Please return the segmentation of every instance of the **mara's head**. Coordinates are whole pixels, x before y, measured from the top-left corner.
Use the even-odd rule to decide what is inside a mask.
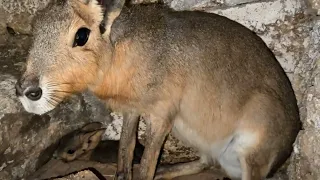
[[[56,150],[53,155],[55,159],[60,159],[67,162],[72,161],[76,159],[78,159],[82,156],[93,151],[98,145],[102,139],[102,135],[103,135],[106,129],[102,127],[103,125],[99,122],[94,122],[87,124],[78,130],[67,135],[60,139],[58,148]]]
[[[96,82],[100,70],[99,63],[108,56],[107,45],[111,24],[119,14],[123,5],[124,0],[120,0],[109,7],[101,5],[101,0],[53,0],[46,9],[40,11],[34,19],[33,26],[33,44],[31,48],[27,59],[26,70],[16,84],[16,92],[24,107],[29,112],[39,114],[45,113],[55,108],[63,99],[72,94],[83,91]]]

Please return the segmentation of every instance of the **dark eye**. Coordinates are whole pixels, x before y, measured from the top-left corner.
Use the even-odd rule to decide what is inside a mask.
[[[66,152],[69,154],[73,154],[75,151],[76,150],[70,149]]]
[[[84,46],[88,40],[90,32],[90,30],[86,28],[80,28],[77,32],[75,36],[74,42],[73,43],[73,47],[80,46]]]
[[[89,144],[93,141],[90,140],[88,140],[88,144]]]

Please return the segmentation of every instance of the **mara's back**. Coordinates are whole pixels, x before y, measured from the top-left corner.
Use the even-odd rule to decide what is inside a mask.
[[[273,54],[260,37],[250,30],[238,23],[220,15],[194,11],[175,12],[165,7],[157,5],[149,5],[145,6],[133,6],[130,8],[124,8],[121,14],[115,22],[113,27],[117,32],[111,35],[111,39],[115,41],[120,38],[135,40],[143,48],[133,48],[142,58],[141,63],[146,64],[147,70],[158,69],[150,74],[156,79],[163,78],[170,73],[190,80],[189,84],[193,85],[200,83],[205,86],[202,90],[208,90],[209,93],[230,94],[236,96],[235,100],[243,98],[247,98],[253,93],[257,92],[277,94],[277,96],[286,106],[288,111],[292,115],[291,119],[297,121],[299,118],[296,99],[289,80],[280,64],[276,59]]]

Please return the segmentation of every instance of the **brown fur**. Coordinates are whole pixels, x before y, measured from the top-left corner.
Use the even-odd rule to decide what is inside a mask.
[[[114,6],[102,8],[93,0],[84,1],[77,0],[63,1],[59,4],[52,4],[36,17],[34,32],[34,43],[29,55],[28,66],[25,76],[37,74],[41,86],[45,91],[43,96],[49,99],[51,106],[40,104],[43,110],[32,110],[40,113],[50,110],[70,94],[88,89],[107,102],[113,109],[124,113],[124,121],[119,150],[117,179],[133,179],[131,170],[138,118],[139,114],[145,117],[147,125],[147,140],[138,175],[139,179],[146,180],[163,178],[169,178],[199,172],[210,165],[216,159],[231,177],[246,180],[255,180],[262,179],[275,170],[290,156],[293,144],[300,128],[299,113],[294,93],[289,80],[272,53],[258,36],[240,24],[219,15],[190,11],[175,12],[159,5],[122,7],[124,0],[115,1]],[[171,130],[176,137],[199,150],[201,157],[199,161],[174,166],[156,171],[157,159],[162,145],[167,135]],[[75,34],[82,26],[91,30],[88,41],[84,46],[72,47]],[[107,31],[101,30],[101,22]],[[105,9],[105,16],[101,15]],[[23,100],[31,104],[35,103]]]
[[[102,136],[105,131],[105,128],[101,128],[104,126],[99,122],[92,122],[85,125],[81,128],[70,133],[61,138],[59,142],[59,145],[54,154],[54,158],[62,160],[66,162],[74,161],[74,160],[97,161],[103,163],[117,163],[117,153],[115,151],[119,145],[118,141],[109,140],[103,141]],[[138,143],[135,150],[134,163],[139,163],[140,161],[142,152],[144,148],[141,144]],[[67,151],[74,151],[71,153]]]
[[[93,152],[93,151],[98,145],[102,138],[103,132],[104,134],[105,130],[103,127],[102,129],[102,124],[98,122],[93,122],[83,126],[82,128],[66,135],[60,140],[59,145],[54,154],[55,159],[60,159],[66,162],[72,161],[76,159],[87,160],[89,160]],[[73,151],[71,153],[67,152],[69,151]]]
[[[130,79],[135,72],[137,68],[130,66],[130,62],[126,61],[125,56],[126,56],[125,52],[127,48],[128,50],[132,44],[131,45],[129,41],[121,43],[117,44],[115,50],[114,55],[112,60],[113,62],[108,74],[105,74],[101,83],[102,84],[95,89],[94,88],[94,93],[99,97],[102,99],[107,99],[111,97],[117,101],[120,100],[120,101],[124,101],[129,99],[133,99],[136,97],[135,92],[132,91],[132,87]]]

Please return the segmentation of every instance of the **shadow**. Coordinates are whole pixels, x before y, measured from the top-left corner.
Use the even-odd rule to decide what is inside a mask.
[[[58,145],[59,142],[58,142],[51,144],[51,145],[41,152],[39,156],[38,155],[38,160],[36,164],[36,171],[38,170],[44,165],[49,162],[53,155],[55,150],[57,149]]]

